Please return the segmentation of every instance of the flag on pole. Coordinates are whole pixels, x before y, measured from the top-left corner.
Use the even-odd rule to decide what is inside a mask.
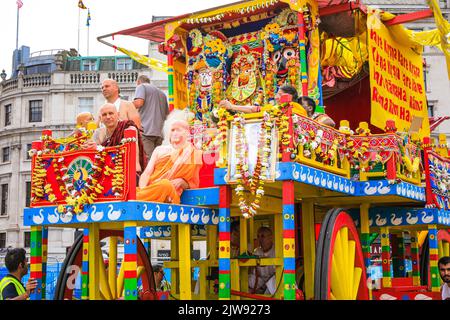
[[[21,0],[17,0],[16,3],[19,10],[23,5],[23,2]]]
[[[87,9],[87,8],[84,4],[82,0],[79,0],[78,3],[78,7],[81,9]],[[17,0],[19,1],[21,0]]]
[[[91,17],[90,13],[90,9],[88,9],[87,19],[86,22],[86,26],[88,26],[89,28],[90,24]]]

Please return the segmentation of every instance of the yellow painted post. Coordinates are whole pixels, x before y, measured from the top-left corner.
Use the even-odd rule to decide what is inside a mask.
[[[116,292],[117,282],[117,237],[110,237],[109,250],[108,276],[111,293],[114,299],[118,297],[118,293]]]
[[[274,238],[275,252],[275,258],[280,258],[285,257],[283,250],[283,215],[280,213],[274,215],[274,235],[273,240]],[[284,294],[284,281],[282,280],[283,276],[283,266],[277,265],[275,269],[276,271],[276,285],[281,281],[282,282],[280,286],[278,286],[275,296],[277,298],[281,298]]]
[[[255,219],[251,218],[249,219],[248,220],[248,238],[252,247],[252,250],[256,249],[254,247],[255,232],[254,221],[254,220]]]
[[[96,247],[99,246],[99,224],[93,223],[89,225],[89,251],[88,249],[89,255],[89,300],[99,300],[101,299],[99,282],[100,278],[100,274],[99,261],[96,256],[97,251]]]
[[[179,250],[178,249],[179,258],[180,297],[181,300],[189,300],[192,298],[191,281],[191,248],[190,233],[191,229],[189,224],[178,224],[178,242]]]
[[[314,299],[314,279],[315,257],[315,236],[314,213],[314,203],[310,200],[304,200],[302,203],[302,232],[304,263],[304,275],[305,295],[305,299]]]
[[[231,288],[232,290],[241,291],[240,275],[239,266],[239,260],[237,259],[230,259],[230,271],[233,276],[231,278]],[[238,296],[233,296],[232,294],[231,299],[234,300],[240,300],[242,299]],[[245,283],[244,286],[246,285]]]
[[[217,226],[213,225],[209,225],[205,228],[207,228],[207,246],[209,254],[209,261],[213,261],[217,260],[217,249],[218,251],[217,242]]]
[[[389,227],[381,227],[380,229],[381,235],[382,257],[382,270],[383,276],[382,281],[383,287],[388,288],[392,287],[391,277],[391,261],[390,246],[389,231]]]
[[[172,225],[171,240],[171,261],[179,261],[178,246],[178,228],[176,224]],[[175,294],[179,293],[178,278],[179,280],[179,268],[172,268],[171,271],[171,294]]]
[[[369,272],[370,262],[370,242],[369,244],[370,238],[369,217],[369,213],[370,203],[364,203],[360,205],[360,224],[361,228],[360,232],[361,236],[361,242],[363,255],[366,269],[366,272]],[[370,285],[368,286],[369,292],[369,299],[372,300],[372,286]]]

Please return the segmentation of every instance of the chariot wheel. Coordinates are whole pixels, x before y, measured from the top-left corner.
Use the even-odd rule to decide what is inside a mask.
[[[100,277],[99,281],[100,293],[101,298],[105,300],[112,300],[124,298],[124,266],[123,262],[118,270],[118,259],[109,261],[104,261],[101,247],[101,243],[114,237],[123,241],[123,231],[115,230],[100,230],[100,240],[96,250],[96,256],[99,260],[100,270]],[[74,289],[77,278],[81,277],[83,237],[81,234],[75,241],[66,257],[59,275],[55,289],[54,300],[67,300],[77,299]],[[152,267],[145,248],[141,241],[137,240],[137,277],[140,281],[142,285],[143,299],[156,299],[155,290],[155,285]],[[116,283],[110,283],[108,279],[108,268],[116,268]],[[114,250],[117,252],[117,244]],[[117,253],[117,259],[119,257],[119,253]]]
[[[366,280],[367,280],[362,249],[357,230],[351,217],[342,209],[331,209],[326,215],[322,224],[317,245],[315,271],[315,300],[369,300],[369,295]]]

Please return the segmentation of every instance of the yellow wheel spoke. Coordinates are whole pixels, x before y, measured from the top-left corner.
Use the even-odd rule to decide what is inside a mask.
[[[124,286],[124,263],[122,263],[120,269],[119,274],[117,280],[117,291],[116,289],[117,297],[123,296],[122,295],[122,294]]]
[[[360,282],[362,273],[362,269],[360,268],[354,268],[353,277],[354,277],[353,288],[352,296],[351,298],[352,300],[356,300],[358,292]]]
[[[116,237],[110,237],[109,248],[109,266],[108,271],[109,285],[113,299],[117,299],[117,290],[116,292],[117,286],[117,248],[118,238]]]
[[[99,259],[98,263],[99,265],[100,291],[104,297],[108,300],[112,300],[113,299],[109,285],[105,267],[102,254],[100,247],[101,246],[97,246],[97,258]]]
[[[347,266],[347,270],[349,277],[348,281],[349,280],[347,288],[348,292],[348,296],[351,297],[353,296],[353,289],[354,283],[356,279],[354,277],[354,272],[353,272],[355,257],[356,246],[356,242],[354,241],[348,241],[349,255],[348,254]]]

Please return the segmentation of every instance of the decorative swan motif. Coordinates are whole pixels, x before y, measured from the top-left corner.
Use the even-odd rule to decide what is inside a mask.
[[[153,215],[153,208],[152,210],[148,210],[148,208],[147,204],[144,204],[143,207],[144,209],[143,214],[143,218],[146,220],[151,220]]]
[[[346,179],[344,182],[344,190],[347,194],[349,191],[349,187],[348,182]]]
[[[411,195],[411,190],[409,184],[407,187],[407,192],[406,193],[407,197],[410,197]]]
[[[333,182],[328,176],[327,180],[328,178],[327,182],[327,186],[330,190],[331,189],[333,185]]]
[[[114,208],[112,204],[108,205],[109,210],[108,213],[108,219],[114,221],[119,219],[121,215],[121,211],[119,210],[115,210],[113,211]]]
[[[429,217],[427,214],[428,213],[424,211],[424,212],[420,213],[422,214],[421,222],[426,224],[431,223],[434,219],[434,217],[432,213]]]
[[[322,177],[324,176],[322,172],[321,173],[321,186],[324,187],[327,185],[327,181],[326,178]]]
[[[154,236],[156,237],[160,237],[162,236],[162,232],[161,228],[162,230],[161,226],[157,228],[155,232],[154,230]]]
[[[419,293],[421,294],[417,294],[414,298],[414,300],[432,300],[432,298],[426,295]]]
[[[307,181],[310,183],[312,183],[314,178],[310,173],[310,169],[308,167],[307,174]]]
[[[170,237],[171,235],[171,226],[169,226],[163,230],[163,236],[166,237]]]
[[[210,218],[210,216],[206,214],[205,209],[202,209],[202,211],[201,220],[203,224],[207,224],[209,222]]]
[[[355,187],[353,182],[351,182],[350,185],[350,193],[353,194],[355,193]]]
[[[314,183],[315,185],[319,185],[320,183],[320,179],[317,175],[317,172],[314,172]]]
[[[215,210],[213,208],[212,213],[212,223],[216,225],[219,223],[219,217],[217,215]]]
[[[370,187],[370,182],[365,182],[364,194],[365,193],[367,195],[373,195],[377,192],[377,188],[376,186]]]
[[[396,216],[393,212],[391,215],[391,224],[396,225],[400,225],[402,222],[402,217],[396,217]]]
[[[401,195],[404,196],[406,195],[406,188],[404,183],[402,183],[401,188]]]
[[[336,177],[334,175],[333,177],[333,188],[334,190],[338,190],[338,181],[336,181]]]
[[[413,217],[412,218],[412,214],[409,212],[407,212],[406,215],[407,216],[406,221],[407,223],[413,225],[411,224],[416,224],[418,222],[418,218],[417,216]]]
[[[89,214],[85,211],[82,212],[75,216],[79,222],[83,222],[87,221],[88,217],[89,219]]]
[[[298,180],[300,176],[299,170],[298,172],[296,169],[296,165],[293,165],[293,168],[292,175],[295,180]]]
[[[149,230],[145,232],[146,237],[151,238],[152,238],[154,233],[153,232],[153,227],[151,227],[148,229]]]
[[[92,207],[93,209],[91,213],[91,219],[94,221],[99,221],[103,218],[104,214],[104,212],[102,211],[97,211],[96,207],[94,204]],[[61,219],[62,221],[62,216]]]
[[[206,230],[205,226],[199,226],[199,234],[202,235],[206,235]]]
[[[391,190],[392,189],[388,186],[383,186],[383,182],[381,180],[378,184],[378,193],[383,194],[383,195],[389,193]]]
[[[42,224],[44,220],[43,211],[45,210],[41,209],[40,208],[38,215],[33,215],[33,219],[32,217],[33,223],[38,224]]]
[[[158,205],[156,205],[156,209],[157,209],[156,213],[156,217],[158,221],[163,221],[165,217],[166,213],[165,211],[161,211],[160,206]]]
[[[185,215],[184,211],[184,207],[181,207],[180,212],[180,218],[183,223],[186,223],[187,222],[189,218],[189,214],[186,213]]]
[[[304,182],[304,180],[305,182],[307,177],[306,172],[304,174],[303,172],[303,167],[301,167],[301,169],[300,180]]]
[[[73,215],[71,212],[67,212],[66,214],[62,214],[60,217],[60,220],[64,223],[68,223],[72,221]]]
[[[50,223],[55,224],[59,221],[59,213],[57,209],[58,208],[55,208],[53,213],[49,213],[47,218]]]
[[[397,195],[401,195],[402,190],[401,189],[401,185],[399,184],[397,184],[396,189],[396,193]]]
[[[387,221],[386,218],[381,218],[381,215],[377,214],[376,215],[376,221],[375,221],[377,226],[382,226],[386,225]]]
[[[172,206],[169,206],[168,209],[168,217],[169,221],[173,222],[174,221],[176,220],[178,216],[177,212],[172,212],[173,209]]]
[[[339,178],[339,191],[343,191],[344,187],[344,183],[343,185],[342,180],[343,179]]]
[[[191,210],[191,216],[190,216],[192,223],[196,224],[199,220],[200,216],[198,212],[197,214],[193,208]]]

